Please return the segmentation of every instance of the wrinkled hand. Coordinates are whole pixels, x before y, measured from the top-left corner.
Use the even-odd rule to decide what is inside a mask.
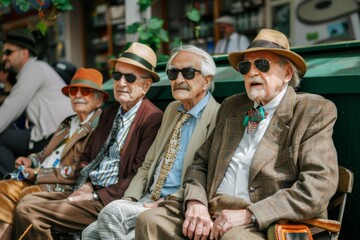
[[[147,208],[154,208],[158,207],[159,203],[163,202],[164,200],[164,198],[159,198],[157,201],[153,202],[144,202],[143,206]]]
[[[220,214],[216,219],[210,235],[210,239],[219,239],[223,236],[225,232],[234,227],[249,224],[253,221],[252,220],[251,218],[252,214],[249,210],[245,209],[241,209],[243,210],[222,210]]]
[[[93,193],[93,188],[91,184],[92,183],[87,182],[81,187],[70,195],[67,199],[70,201],[90,200],[93,200],[93,196],[92,191]]]
[[[191,239],[197,240],[199,239],[206,240],[209,235],[213,225],[210,215],[206,206],[200,202],[195,200],[187,201],[187,209],[185,215],[185,219],[183,223],[182,230],[183,234]]]
[[[30,159],[26,157],[18,157],[15,161],[15,168],[19,168],[22,165],[26,168],[30,167],[32,162],[31,159]]]

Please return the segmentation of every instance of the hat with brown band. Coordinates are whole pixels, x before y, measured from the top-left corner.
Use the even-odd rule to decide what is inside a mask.
[[[103,77],[101,73],[97,70],[92,68],[79,68],[76,72],[72,79],[70,84],[62,88],[62,91],[64,95],[69,96],[69,88],[74,86],[77,87],[81,87],[94,89],[104,94],[104,101],[107,101],[109,97],[109,94],[103,90]]]
[[[285,57],[292,61],[292,62],[297,68],[299,72],[299,76],[302,77],[305,75],[307,68],[306,62],[301,56],[294,52],[290,50],[290,45],[288,40],[286,36],[282,33],[278,31],[271,29],[262,29],[255,38],[246,50],[243,51],[230,53],[228,56],[229,61],[233,68],[237,70],[238,63],[243,60],[246,53],[260,51],[266,51],[274,53]]]
[[[120,55],[118,59],[114,59],[110,60],[110,63],[113,68],[117,62],[129,64],[145,70],[150,73],[153,79],[153,82],[158,82],[160,78],[158,74],[155,72],[155,68],[157,63],[157,58],[155,53],[149,46],[136,42],[135,42],[131,44],[131,45],[125,52]]]

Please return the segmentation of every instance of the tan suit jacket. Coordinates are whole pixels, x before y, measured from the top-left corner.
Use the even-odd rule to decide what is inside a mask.
[[[159,131],[145,158],[143,165],[139,168],[138,172],[133,179],[123,197],[132,197],[138,200],[148,193],[154,180],[153,178],[155,174],[156,168],[160,162],[165,148],[172,132],[181,114],[178,109],[181,104],[179,101],[174,101],[166,108]],[[201,116],[197,123],[187,148],[183,164],[182,180],[183,179],[187,168],[192,162],[196,151],[211,133],[215,125],[216,116],[219,105],[213,97],[211,96],[208,103],[205,107]],[[174,195],[179,198],[183,199],[183,190],[181,187]]]
[[[326,210],[329,200],[336,190],[338,179],[337,156],[332,137],[333,129],[337,116],[337,111],[334,104],[320,96],[311,94],[297,94],[290,86],[278,107],[256,151],[251,165],[248,183],[250,197],[252,204],[249,208],[257,218],[260,230],[266,229],[271,223],[281,219],[307,219],[315,217],[326,217]],[[194,163],[189,168],[185,178],[185,200],[198,200],[207,205],[209,200],[213,199],[224,176],[234,153],[241,139],[245,129],[242,124],[245,111],[253,106],[253,102],[248,99],[247,95],[245,93],[235,95],[224,100],[219,110],[216,127],[213,133],[195,155]]]

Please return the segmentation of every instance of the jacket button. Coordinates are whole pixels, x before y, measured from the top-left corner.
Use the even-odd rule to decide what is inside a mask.
[[[254,192],[255,190],[255,188],[254,187],[250,187],[249,190],[250,192]]]

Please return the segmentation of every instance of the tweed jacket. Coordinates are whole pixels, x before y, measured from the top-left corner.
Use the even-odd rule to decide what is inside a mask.
[[[248,183],[251,204],[248,208],[256,216],[260,230],[265,230],[271,223],[281,219],[290,219],[295,220],[319,217],[327,217],[327,206],[330,199],[336,190],[338,179],[337,155],[332,138],[333,129],[337,116],[337,111],[335,106],[332,102],[314,94],[296,93],[292,87],[288,87],[285,95],[277,108],[271,121],[256,151],[251,164]],[[224,176],[234,153],[244,133],[245,128],[242,124],[245,111],[253,106],[253,102],[248,99],[247,95],[245,93],[235,95],[224,100],[219,110],[215,129],[213,133],[195,155],[194,163],[189,168],[185,178],[185,200],[197,200],[207,205],[209,200],[213,199]]]
[[[131,197],[138,200],[151,190],[149,189],[153,183],[156,169],[162,158],[164,150],[169,140],[171,134],[181,114],[178,109],[181,104],[179,101],[174,101],[166,108],[162,122],[158,133],[154,142],[150,148],[146,156],[143,164],[134,178],[131,182],[124,196],[125,197]],[[208,103],[205,107],[202,114],[197,123],[188,145],[183,163],[182,180],[184,176],[187,168],[192,162],[196,151],[211,133],[215,125],[216,116],[219,106],[215,99],[211,95]],[[174,195],[179,198],[183,199],[183,190],[181,187]]]
[[[96,191],[104,206],[116,199],[121,199],[130,182],[137,172],[138,169],[142,164],[145,158],[147,152],[154,140],[161,123],[163,112],[147,99],[143,99],[142,103],[133,121],[126,138],[120,158],[120,163],[117,183]],[[79,171],[90,162],[95,159],[102,146],[109,136],[113,123],[113,121],[119,109],[120,104],[116,102],[107,108],[100,117],[98,128],[94,132],[90,141],[80,159],[77,169]]]
[[[71,167],[71,169],[67,171],[66,177],[59,173],[59,168],[48,169],[40,168],[37,178],[35,183],[40,184],[70,184],[72,185],[76,183],[75,169],[78,162],[80,156],[84,150],[87,143],[93,131],[98,125],[99,117],[102,111],[99,107],[95,111],[92,117],[85,124],[81,124],[78,129],[67,142],[61,156],[60,161],[60,167]],[[33,162],[37,162],[41,163],[60,145],[65,141],[65,137],[69,134],[70,130],[71,119],[78,116],[76,115],[67,118],[61,123],[48,144],[41,152],[32,154],[29,156]]]

